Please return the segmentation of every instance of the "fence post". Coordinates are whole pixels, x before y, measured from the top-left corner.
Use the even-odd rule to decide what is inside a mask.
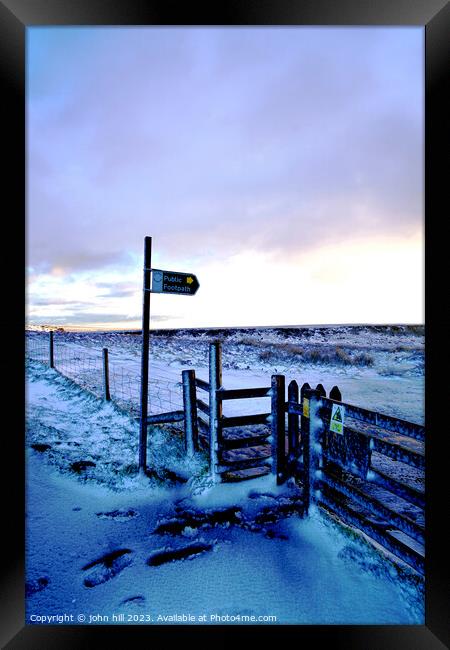
[[[318,415],[321,394],[316,390],[310,392],[309,409],[309,429],[310,451],[309,467],[310,485],[310,490],[309,499],[310,503],[318,501],[319,495],[319,485],[320,471],[323,466],[323,452],[322,443],[323,425]]]
[[[195,370],[191,369],[182,371],[183,398],[184,410],[185,449],[188,456],[192,457],[198,448],[198,430],[195,381]]]
[[[326,397],[326,391],[324,387],[321,383],[320,383],[316,385],[315,391],[319,396],[320,397]]]
[[[338,479],[342,479],[343,475],[343,471],[341,467],[337,464],[329,461],[324,461],[324,467],[330,469]],[[329,399],[340,402],[342,401],[342,396],[341,392],[335,384],[332,388],[329,394]],[[337,434],[333,434],[331,431],[327,433],[327,444],[328,442],[328,438],[333,435],[335,436]]]
[[[319,382],[314,390],[318,398],[323,397],[328,397],[324,386]],[[327,450],[329,441],[328,437],[331,433],[327,430],[323,430],[322,447],[322,452]],[[328,462],[324,460],[323,463],[324,466],[328,466]]]
[[[215,483],[220,481],[220,474],[217,474],[216,469],[218,462],[218,455],[221,436],[222,403],[217,398],[217,390],[222,386],[222,346],[220,341],[216,341],[210,344],[209,355],[209,434],[210,460],[210,473]]]
[[[49,362],[50,368],[54,368],[54,332],[50,330],[49,335]]]
[[[309,383],[304,383],[301,388],[300,395],[300,402],[302,405],[302,412],[300,428],[301,434],[301,441],[303,453],[303,496],[305,512],[306,516],[308,513],[310,498],[310,448],[309,425],[309,413],[310,395],[311,389]]]
[[[288,413],[288,466],[289,474],[292,475],[293,463],[297,460],[299,445],[299,415],[292,413]],[[288,402],[297,405],[299,400],[299,389],[296,381],[292,380],[288,386]]]
[[[370,444],[367,444],[367,446],[363,447],[364,451],[364,456],[363,457],[364,463],[363,467],[364,467],[365,480],[368,480],[368,475],[371,467],[371,463],[372,451],[370,448]],[[328,465],[335,475],[337,479],[343,480],[344,474],[344,470],[338,464],[334,463],[328,463]],[[331,389],[329,397],[335,401],[342,402],[342,395],[340,389],[336,385]],[[344,437],[344,444],[347,448],[347,441]]]
[[[104,399],[109,402],[111,398],[110,396],[109,375],[109,366],[108,349],[103,347],[103,375],[104,395]]]
[[[329,399],[331,399],[335,401],[342,401],[342,396],[341,392],[338,387],[337,385],[333,386],[329,394]]]
[[[277,485],[282,484],[286,479],[286,460],[285,437],[285,377],[282,375],[272,375],[271,382],[271,415],[272,459],[272,473],[276,475],[276,481]]]

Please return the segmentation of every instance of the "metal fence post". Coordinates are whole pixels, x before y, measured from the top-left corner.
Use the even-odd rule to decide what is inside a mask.
[[[218,463],[218,457],[221,434],[222,405],[217,398],[217,390],[222,386],[222,347],[220,341],[216,341],[210,344],[209,367],[209,435],[210,457],[210,472],[214,482],[220,482],[220,475],[216,471],[216,466]]]
[[[271,408],[272,450],[272,473],[276,475],[276,481],[278,485],[283,483],[286,479],[285,419],[285,377],[282,375],[272,375],[271,380]]]
[[[183,398],[184,412],[185,449],[189,457],[193,456],[196,449],[198,449],[198,432],[197,411],[196,398],[195,375],[195,371],[191,369],[182,371]]]
[[[49,362],[50,368],[54,368],[54,332],[50,330],[49,335]]]
[[[103,347],[103,378],[104,394],[104,398],[107,402],[111,400],[110,394],[109,375],[109,366],[108,349]]]

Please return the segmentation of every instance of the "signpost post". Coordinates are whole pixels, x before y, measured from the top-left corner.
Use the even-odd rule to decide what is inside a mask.
[[[149,337],[150,315],[150,283],[151,263],[152,237],[145,237],[144,250],[143,294],[142,329],[141,372],[140,413],[139,465],[139,469],[141,472],[146,470],[147,450],[147,427],[148,405],[148,385],[149,363]]]
[[[140,401],[140,428],[139,451],[139,470],[145,473],[147,462],[147,428],[148,406],[149,370],[149,345],[150,323],[150,293],[163,293],[181,295],[195,295],[199,287],[198,278],[193,274],[155,269],[151,268],[152,237],[145,237],[144,252],[143,297],[142,330],[141,384]]]

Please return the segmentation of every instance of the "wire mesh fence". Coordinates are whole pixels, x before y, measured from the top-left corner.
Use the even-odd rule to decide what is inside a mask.
[[[81,387],[99,397],[104,397],[104,384],[103,347],[99,341],[96,346],[90,339],[83,340],[67,333],[54,333],[53,360],[55,369]],[[137,418],[140,411],[140,360],[137,356],[124,355],[123,350],[114,348],[109,350],[109,389],[111,400],[123,410]],[[181,370],[178,375],[163,368],[155,368],[151,366],[149,380],[149,414],[183,409]],[[26,332],[26,358],[50,366],[50,337],[48,332]]]
[[[31,359],[48,364],[49,362],[49,343],[48,336],[46,337],[42,335],[37,336],[35,335],[30,335],[26,334],[25,344],[26,356]]]

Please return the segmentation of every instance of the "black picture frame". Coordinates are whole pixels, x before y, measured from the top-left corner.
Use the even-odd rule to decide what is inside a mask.
[[[450,112],[444,91],[448,81],[450,7],[446,0],[267,0],[241,2],[229,0],[211,9],[200,4],[133,0],[0,0],[0,68],[5,91],[2,95],[3,158],[6,163],[2,182],[3,214],[3,272],[4,308],[1,322],[4,351],[1,375],[4,386],[2,475],[8,475],[3,494],[3,536],[6,546],[3,557],[1,647],[34,649],[107,647],[108,637],[115,643],[133,648],[139,636],[146,644],[181,640],[195,635],[203,644],[228,645],[231,641],[254,642],[262,636],[269,643],[295,643],[296,647],[327,642],[334,648],[395,649],[435,649],[449,647],[448,556],[445,534],[447,461],[443,440],[448,437],[445,392],[449,387],[437,381],[437,374],[449,361],[445,338],[450,329],[450,319],[446,308],[447,240],[442,235],[441,215],[446,216],[446,151],[449,142],[445,137]],[[426,114],[425,137],[425,247],[426,397],[427,457],[426,480],[427,507],[426,514],[426,617],[424,626],[172,626],[25,626],[24,621],[24,427],[21,415],[24,411],[24,315],[25,253],[24,249],[26,200],[25,189],[25,29],[34,25],[422,25],[425,29],[425,62]],[[437,284],[442,293],[436,296],[434,289]]]

